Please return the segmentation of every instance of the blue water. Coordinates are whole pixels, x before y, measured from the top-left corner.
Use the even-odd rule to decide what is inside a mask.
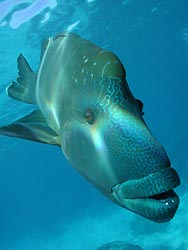
[[[179,173],[182,183],[176,190],[181,200],[180,206],[173,220],[165,224],[156,224],[117,206],[108,200],[82,177],[68,164],[59,148],[13,138],[0,137],[0,250],[92,250],[101,245],[114,240],[121,240],[139,245],[146,250],[188,250],[188,115],[187,111],[188,107],[188,0],[160,0],[156,1],[142,0],[137,1],[133,0],[58,0],[9,0],[0,2],[0,125],[5,124],[22,116],[33,108],[6,97],[5,88],[17,75],[17,67],[16,58],[21,51],[29,61],[32,67],[36,70],[39,62],[41,40],[65,30],[70,30],[116,53],[125,65],[129,85],[134,95],[143,101],[146,122],[154,134],[167,151],[173,166]]]

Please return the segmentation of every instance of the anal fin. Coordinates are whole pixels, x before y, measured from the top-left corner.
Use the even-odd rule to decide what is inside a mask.
[[[24,139],[38,142],[48,144],[56,145],[60,146],[60,143],[58,134],[53,130],[49,127],[44,117],[41,112],[42,111],[36,110],[9,125],[0,127],[0,135],[4,135],[7,136],[20,138]]]

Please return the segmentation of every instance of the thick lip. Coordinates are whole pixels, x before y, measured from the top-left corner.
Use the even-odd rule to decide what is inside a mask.
[[[179,177],[177,173],[172,167],[168,167],[168,168],[163,169],[160,171],[152,173],[147,176],[140,179],[135,179],[126,181],[116,185],[112,188],[112,190],[118,193],[121,197],[122,198],[126,199],[145,198],[157,195],[168,191],[171,190],[179,185],[180,185],[180,181]]]
[[[173,168],[169,167],[158,172],[153,173],[144,178],[133,180],[129,180],[116,185],[112,189],[112,193],[114,197],[118,200],[120,205],[144,217],[156,222],[166,222],[172,219],[179,205],[179,196],[172,190],[180,184],[180,180],[176,171]]]
[[[164,223],[170,221],[174,216],[176,212],[179,205],[179,198],[176,193],[172,190],[165,192],[155,196],[146,198],[126,199],[125,199],[123,203],[123,207],[125,207],[131,211],[132,211],[152,221],[159,223]]]

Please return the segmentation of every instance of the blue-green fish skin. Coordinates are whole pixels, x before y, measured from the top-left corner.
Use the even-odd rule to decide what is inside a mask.
[[[7,88],[8,96],[23,102],[37,104],[38,110],[12,124],[0,128],[0,134],[8,135],[60,146],[68,161],[86,178],[105,195],[114,202],[123,207],[155,222],[166,222],[173,218],[179,204],[179,199],[173,189],[180,184],[180,180],[176,172],[172,167],[164,149],[154,137],[143,120],[143,104],[132,95],[127,83],[125,69],[118,57],[111,52],[103,49],[84,39],[72,33],[64,33],[49,39],[43,45],[40,64],[37,74],[32,71],[24,57],[20,55],[18,59],[19,78]]]

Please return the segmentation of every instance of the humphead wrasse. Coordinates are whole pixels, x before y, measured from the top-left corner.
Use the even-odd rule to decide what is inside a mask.
[[[65,156],[71,165],[75,168],[108,198],[119,205],[144,217],[156,222],[166,222],[172,219],[179,205],[179,199],[173,189],[180,184],[180,180],[176,172],[171,166],[169,159],[164,149],[153,136],[144,121],[143,116],[143,103],[133,96],[127,84],[125,69],[118,57],[111,52],[101,48],[75,34],[69,33],[63,33],[55,37],[51,37],[43,43],[39,68],[37,73],[33,72],[23,55],[19,54],[18,61],[19,75],[16,82],[12,82],[6,91],[10,97],[23,102],[36,105],[38,109],[9,125],[0,127],[0,134],[60,146]]]

